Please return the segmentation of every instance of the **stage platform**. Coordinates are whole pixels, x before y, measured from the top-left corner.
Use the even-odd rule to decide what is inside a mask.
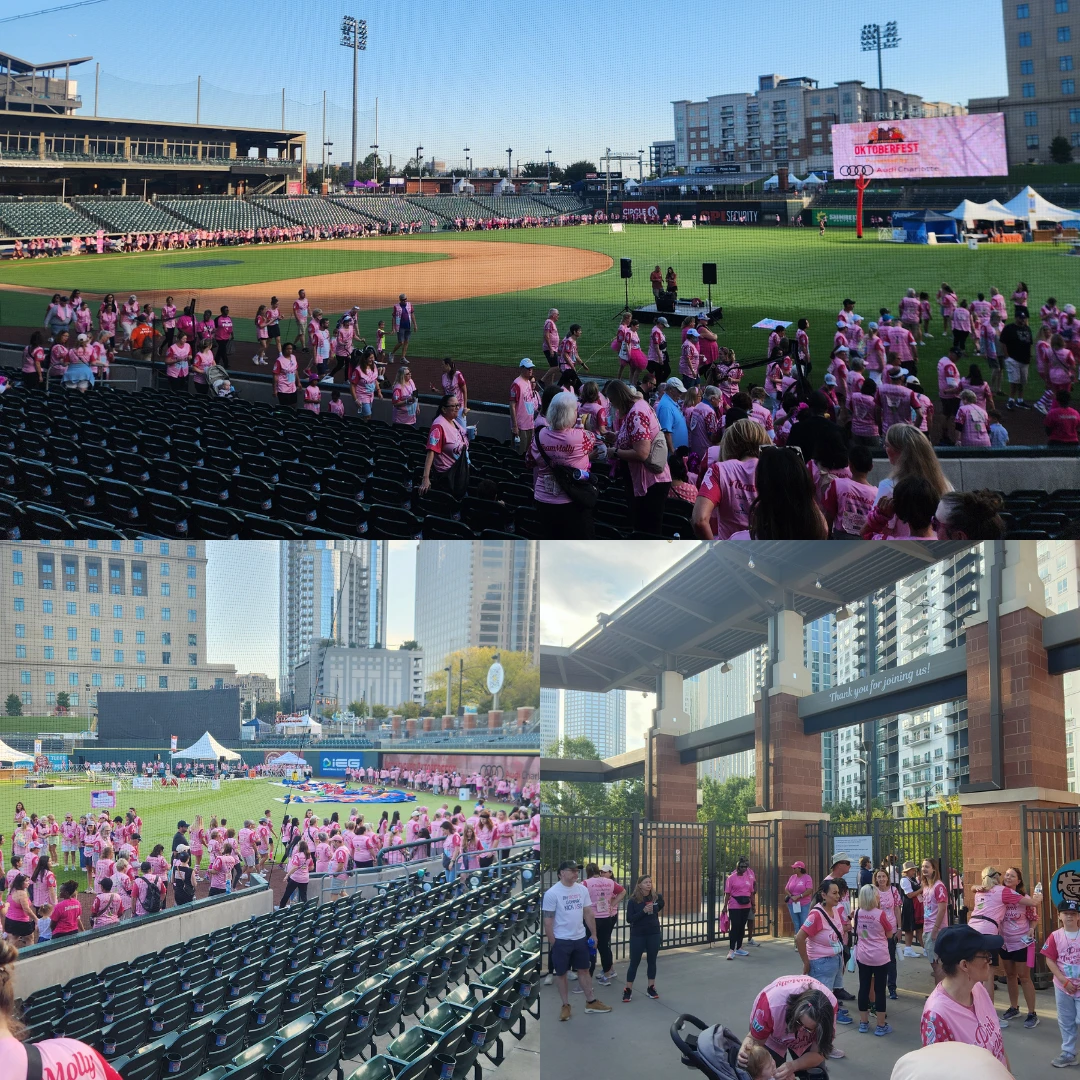
[[[678,300],[674,312],[668,311],[658,311],[655,303],[632,309],[633,315],[638,318],[640,322],[651,324],[661,315],[667,318],[670,325],[674,327],[681,326],[683,320],[692,315],[700,317],[707,314],[711,322],[720,322],[723,318],[723,306],[716,306],[709,308],[707,304],[696,306],[689,301]]]

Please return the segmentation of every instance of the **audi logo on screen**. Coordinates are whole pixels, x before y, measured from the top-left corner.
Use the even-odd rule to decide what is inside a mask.
[[[836,171],[838,175],[846,177],[867,176],[873,175],[874,171],[873,166],[867,165],[844,165],[839,167]]]

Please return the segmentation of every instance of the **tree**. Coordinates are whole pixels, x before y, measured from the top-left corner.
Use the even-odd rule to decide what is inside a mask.
[[[393,710],[394,714],[399,715],[406,719],[417,719],[420,715],[421,705],[414,701],[407,701],[399,704]]]
[[[367,710],[366,701],[362,699],[358,701],[349,702],[348,711],[352,712],[355,716],[360,717],[366,716]]]
[[[372,717],[380,721],[385,719],[390,715],[390,711],[387,706],[379,704],[375,704],[371,706]]]
[[[756,801],[755,779],[750,777],[732,777],[722,782],[710,777],[704,777],[701,782],[702,802],[698,809],[698,820],[703,823],[714,822],[725,824],[733,824],[746,822],[750,810]]]
[[[256,719],[272,720],[275,718],[278,711],[285,711],[279,708],[279,702],[275,700],[261,700],[256,703],[255,712]]]
[[[13,692],[9,694],[6,700],[6,715],[13,717],[17,717],[22,716],[22,705],[21,700],[18,694]]]
[[[414,639],[407,640],[399,645],[399,650],[410,651],[416,651],[420,649],[418,642]]]
[[[547,162],[528,162],[519,169],[519,177],[529,179],[546,179],[548,175],[548,166]],[[550,173],[551,178],[553,182],[561,181],[563,177],[563,171],[552,162]]]
[[[486,689],[486,678],[493,659],[492,650],[485,648],[471,648],[450,653],[445,662],[451,669],[453,682],[452,697],[458,691],[457,680],[461,678],[462,704],[476,704],[478,713],[483,714],[492,708],[493,697]],[[528,653],[500,651],[500,662],[504,670],[504,684],[499,696],[500,709],[508,713],[522,706],[536,707],[539,702],[539,670]],[[427,705],[434,711],[446,706],[446,672],[441,669],[429,674]],[[463,674],[460,674],[460,660],[464,660]]]
[[[561,182],[567,184],[572,184],[585,179],[588,174],[594,174],[598,171],[595,164],[586,160],[581,160],[572,163],[565,167],[562,172]]]
[[[1072,148],[1067,138],[1063,135],[1057,135],[1052,139],[1049,149],[1051,159],[1054,163],[1061,164],[1067,164],[1073,161]]]
[[[66,710],[69,706],[70,702],[69,694],[65,691],[62,691],[57,694],[56,704],[58,709]]]

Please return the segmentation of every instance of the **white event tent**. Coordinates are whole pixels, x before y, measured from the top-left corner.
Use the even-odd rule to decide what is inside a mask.
[[[1003,205],[1012,217],[1027,220],[1033,224],[1039,221],[1049,221],[1056,222],[1078,219],[1080,212],[1059,207],[1047,201],[1031,187],[1027,186],[1012,199]]]
[[[223,758],[228,761],[240,761],[241,755],[222,746],[208,731],[195,743],[184,750],[172,752],[170,757],[175,758],[209,761],[217,761]]]
[[[21,763],[32,764],[34,760],[34,755],[18,751],[8,745],[0,739],[0,767],[12,767]]]
[[[964,199],[954,210],[947,212],[946,216],[972,225],[976,221],[1001,221],[1019,216],[1008,210],[996,200],[986,203],[979,203]]]

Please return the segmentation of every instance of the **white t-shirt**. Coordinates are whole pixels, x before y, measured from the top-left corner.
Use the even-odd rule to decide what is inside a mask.
[[[905,895],[910,896],[915,888],[916,885],[906,874],[901,876],[899,884]]]
[[[559,882],[545,892],[542,904],[544,916],[554,916],[553,930],[556,940],[577,940],[586,936],[583,914],[585,909],[592,906],[590,895],[586,887],[581,882],[568,887]]]

